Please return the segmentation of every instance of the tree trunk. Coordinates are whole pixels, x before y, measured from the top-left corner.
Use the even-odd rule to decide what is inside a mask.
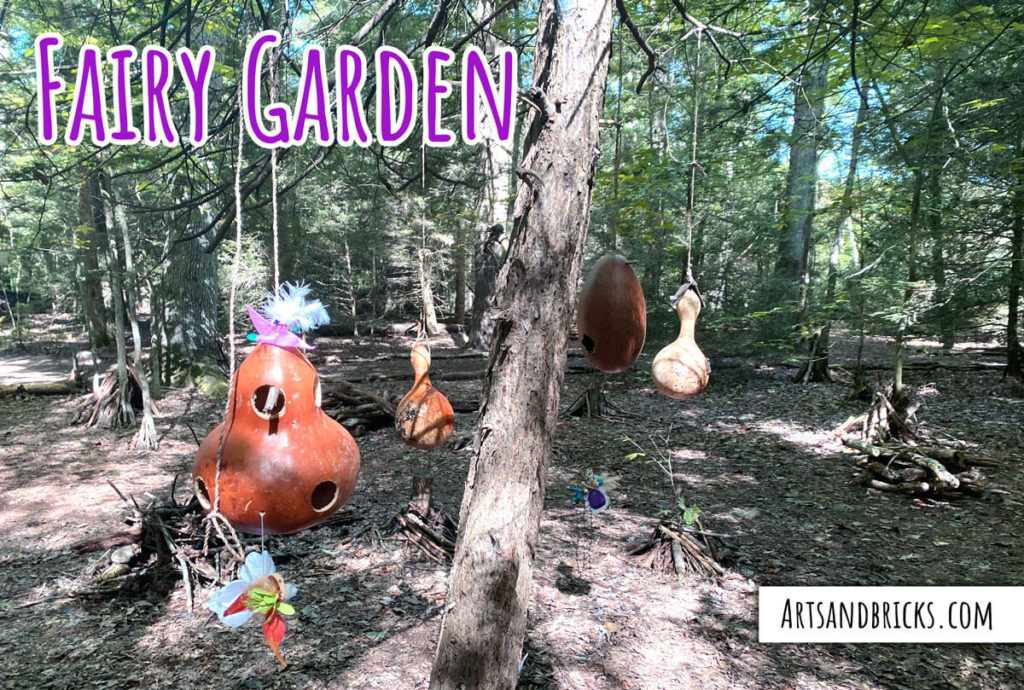
[[[1009,274],[1009,291],[1007,331],[1007,378],[1012,377],[1019,381],[1024,380],[1024,356],[1019,339],[1018,327],[1020,310],[1020,293],[1024,280],[1024,174],[1017,178],[1017,186],[1013,189],[1012,199],[1013,217],[1010,265]]]
[[[423,329],[427,336],[432,336],[441,332],[441,328],[438,322],[431,283],[431,251],[425,247],[420,247],[419,252],[418,273],[422,310],[421,314]]]
[[[613,14],[611,1],[564,4],[543,0],[539,10],[534,86],[557,110],[552,116],[530,109],[510,250],[499,277],[498,319],[485,386],[488,392],[479,423],[479,433],[462,503],[459,538],[451,573],[447,612],[443,620],[430,686],[435,690],[514,688],[524,635],[540,518],[563,377],[568,331],[572,318],[599,150],[599,126],[605,91]]]
[[[493,317],[491,310],[498,275],[504,256],[504,251],[500,241],[502,226],[494,225],[476,258],[477,272],[474,288],[474,297],[471,318],[471,326],[468,333],[467,347],[485,348],[489,347],[494,329]]]
[[[829,259],[825,303],[827,314],[823,325],[815,339],[810,358],[805,363],[796,377],[798,381],[824,382],[831,381],[829,357],[830,333],[835,308],[836,288],[838,278],[839,262],[844,236],[848,235],[852,238],[853,195],[857,172],[863,127],[868,115],[868,102],[866,94],[862,94],[855,124],[852,132],[850,159],[831,248]]]
[[[503,233],[507,228],[511,182],[512,152],[492,134],[490,128],[480,126],[484,143],[478,147],[479,165],[483,183],[476,209],[477,225],[474,258],[478,260],[484,256],[490,230],[498,224]],[[491,326],[483,321],[494,293],[492,289],[482,294],[474,290],[472,312],[468,331],[469,345],[484,346],[489,341]],[[492,13],[495,7],[493,0],[476,0],[473,14],[478,21]],[[499,45],[495,35],[491,32],[482,32],[482,47],[486,56],[491,59]],[[477,276],[476,283],[480,282],[481,263],[476,263],[474,269]],[[484,117],[482,109],[479,116]]]
[[[81,274],[81,303],[91,344],[93,348],[106,346],[110,341],[107,325],[107,318],[102,289],[102,274],[99,264],[99,254],[105,251],[105,240],[101,235],[94,216],[94,173],[91,173],[82,180],[78,195],[78,207],[79,225],[77,233],[80,248]]]
[[[217,261],[215,253],[206,253],[215,233],[213,230],[197,238],[180,242],[176,241],[177,236],[192,234],[200,223],[204,224],[209,220],[207,211],[201,211],[196,224],[188,223],[181,234],[170,222],[165,250],[164,271],[160,287],[163,312],[161,335],[164,339],[161,345],[164,356],[164,380],[191,384],[201,372],[204,364],[215,360],[217,352],[217,318],[218,296]]]
[[[926,223],[931,244],[931,268],[933,280],[935,284],[934,308],[933,313],[937,319],[943,349],[951,350],[955,343],[955,331],[956,317],[950,301],[950,295],[947,288],[945,255],[944,248],[945,240],[942,229],[942,214],[943,200],[941,186],[941,168],[935,167],[927,172],[928,203],[926,210]]]
[[[119,229],[122,241],[121,248],[124,259],[124,293],[127,313],[132,331],[133,343],[133,362],[141,389],[143,417],[138,430],[131,443],[132,448],[141,448],[145,450],[156,450],[159,445],[154,423],[149,385],[142,361],[142,340],[138,321],[137,306],[139,302],[132,247],[128,225],[124,210],[116,207],[113,191],[108,182],[106,197],[109,201],[112,212],[111,220],[115,222]],[[131,407],[130,400],[126,399],[127,405]]]
[[[793,306],[788,316],[789,322],[779,325],[788,327],[801,322],[806,316],[809,282],[809,257],[811,249],[817,178],[818,147],[827,81],[828,61],[824,58],[804,69],[799,87],[795,88],[794,105],[794,122],[791,137],[790,161],[787,181],[788,197],[784,212],[783,236],[779,245],[776,275],[781,282],[783,300]]]
[[[115,324],[115,336],[117,356],[118,398],[115,428],[121,427],[126,428],[134,426],[135,417],[129,393],[125,328],[125,305],[123,295],[124,268],[119,247],[117,234],[111,226],[113,219],[113,205],[107,181],[101,178],[101,174],[92,176],[95,194],[94,215],[97,227],[103,227],[108,240],[107,266],[109,275]]]
[[[466,250],[465,246],[466,232],[462,222],[457,220],[455,230],[454,264],[455,272],[455,297],[453,321],[457,324],[464,324],[466,315]]]

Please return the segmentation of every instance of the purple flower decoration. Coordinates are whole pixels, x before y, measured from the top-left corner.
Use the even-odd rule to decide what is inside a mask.
[[[587,491],[586,496],[586,503],[589,510],[593,513],[598,513],[608,508],[609,502],[609,498],[603,489],[599,488],[592,488]]]

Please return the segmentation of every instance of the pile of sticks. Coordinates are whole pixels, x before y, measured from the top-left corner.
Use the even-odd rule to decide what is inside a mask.
[[[353,436],[358,437],[369,431],[394,425],[395,403],[375,393],[357,387],[346,381],[335,380],[330,382],[330,388],[324,392],[321,407],[331,417],[346,427]]]
[[[203,518],[198,501],[194,498],[184,503],[176,503],[172,493],[167,501],[152,499],[142,507],[133,496],[127,496],[110,483],[130,512],[124,521],[128,529],[103,537],[85,540],[72,546],[73,551],[82,554],[105,550],[108,554],[91,565],[85,581],[75,594],[82,595],[108,595],[125,591],[153,589],[157,580],[163,580],[166,586],[172,586],[178,573],[183,583],[186,605],[190,611],[194,606],[194,587],[204,583],[222,583],[224,573],[233,573],[244,557],[240,548],[224,542],[212,543],[204,537]]]
[[[425,474],[416,474],[413,478],[412,494],[406,508],[395,517],[393,523],[395,532],[404,540],[415,547],[435,563],[440,564],[453,558],[457,533],[457,525],[449,516],[432,506],[433,477]]]
[[[897,443],[875,444],[856,438],[843,438],[843,444],[862,455],[857,461],[858,473],[851,483],[880,491],[921,496],[980,495],[986,490],[985,477],[980,468],[998,466],[997,460],[957,448],[935,443],[925,445]]]
[[[673,572],[680,576],[691,574],[701,578],[719,576],[724,576],[726,571],[718,561],[715,544],[715,540],[730,536],[717,534],[681,525],[672,521],[665,520],[658,524],[649,538],[638,546],[630,550],[628,554],[644,567],[661,572]]]

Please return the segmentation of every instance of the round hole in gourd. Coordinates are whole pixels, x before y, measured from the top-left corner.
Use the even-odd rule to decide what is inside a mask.
[[[206,485],[201,477],[196,477],[194,481],[194,488],[197,499],[204,510],[211,510],[212,505]]]
[[[256,388],[252,397],[252,404],[255,412],[260,416],[266,419],[273,419],[279,417],[282,413],[284,409],[286,400],[284,392],[280,389],[272,385],[265,384]]]
[[[338,496],[338,487],[336,483],[332,481],[322,481],[314,489],[311,496],[311,505],[314,510],[318,512],[323,512],[331,508],[336,503]]]

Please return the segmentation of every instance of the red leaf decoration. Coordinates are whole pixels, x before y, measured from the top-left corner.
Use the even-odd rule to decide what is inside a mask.
[[[246,605],[248,598],[248,592],[243,592],[224,612],[222,615],[227,616],[241,612],[246,610]]]
[[[279,650],[279,646],[286,632],[286,625],[283,618],[275,608],[268,613],[263,625],[263,633],[270,647],[280,662],[283,666],[287,665],[282,656]]]

